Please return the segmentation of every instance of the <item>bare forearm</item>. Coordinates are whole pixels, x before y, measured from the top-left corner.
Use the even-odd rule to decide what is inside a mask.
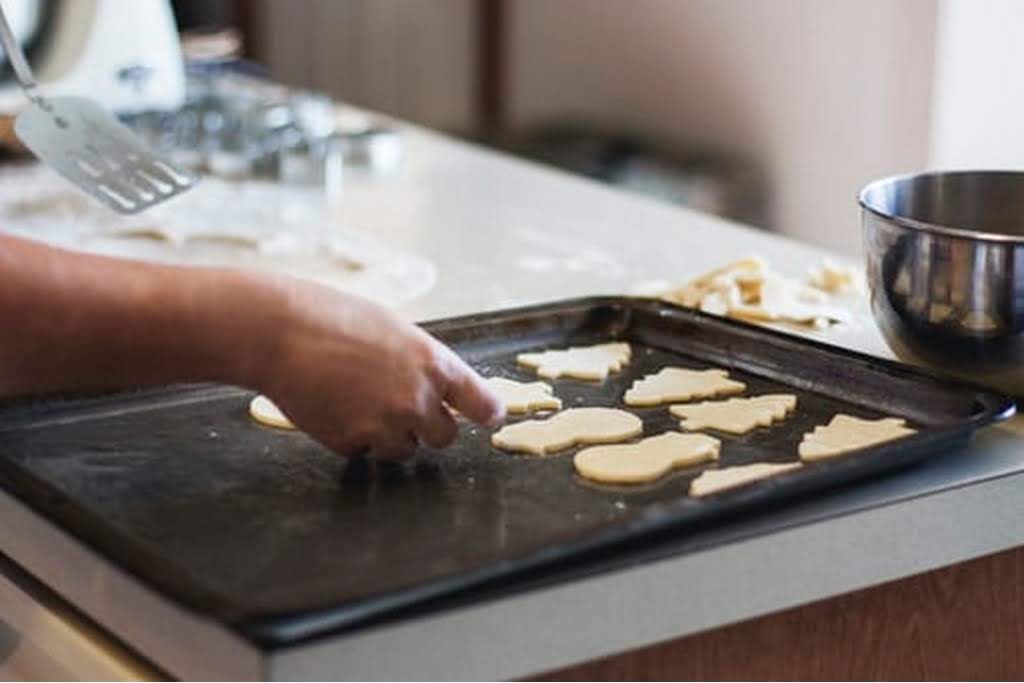
[[[370,302],[297,279],[224,270],[176,268],[73,253],[0,234],[0,396],[80,389],[112,389],[187,381],[218,381],[246,386],[272,395],[296,425],[339,453],[354,454],[370,449],[381,457],[405,457],[413,452],[418,440],[439,448],[454,440],[458,428],[446,404],[478,423],[492,424],[503,418],[503,405],[478,375],[451,351],[422,331]]]
[[[254,358],[260,347],[273,345],[273,319],[275,308],[263,299],[274,296],[272,287],[262,287],[256,278],[232,271],[175,268],[74,253],[7,236],[0,236],[0,386],[2,396],[72,389],[109,389],[185,381],[210,380],[250,384]]]

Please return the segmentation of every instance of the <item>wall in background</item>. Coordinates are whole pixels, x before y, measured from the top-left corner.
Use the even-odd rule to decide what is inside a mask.
[[[856,191],[871,178],[923,167],[928,161],[937,0],[558,0],[506,0],[506,123],[515,129],[566,119],[629,131],[676,146],[708,147],[748,157],[760,165],[774,183],[772,229],[853,254],[860,248]],[[455,132],[473,132],[476,63],[476,0],[263,0],[265,55],[276,78],[324,89],[347,100]]]
[[[762,165],[773,182],[774,230],[854,254],[860,247],[856,190],[876,176],[922,167],[927,157],[930,92],[936,6],[931,0],[789,0],[722,2],[715,0],[589,0],[583,1],[511,0],[510,8],[509,122],[516,127],[564,117],[620,127],[677,145],[709,146],[747,156]]]
[[[1020,77],[1024,63],[1024,4],[1018,0],[941,0],[938,27],[939,47],[936,60],[931,166],[951,168],[1021,168],[1024,164],[1024,80]]]
[[[282,81],[323,90],[347,101],[414,120],[432,127],[461,132],[472,130],[474,123],[475,56],[476,52],[475,0],[251,0],[258,3],[260,45],[256,55],[269,66],[272,76]]]

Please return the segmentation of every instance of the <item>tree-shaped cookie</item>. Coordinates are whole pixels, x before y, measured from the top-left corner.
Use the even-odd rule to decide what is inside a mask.
[[[624,401],[628,406],[646,407],[705,398],[730,395],[741,393],[746,387],[744,383],[729,379],[728,372],[720,369],[697,370],[675,367],[666,367],[654,374],[648,375],[634,382],[631,388],[625,393]]]
[[[631,354],[630,344],[623,342],[612,342],[585,347],[572,347],[565,349],[517,354],[517,363],[535,370],[539,376],[551,379],[562,377],[568,377],[587,380],[600,381],[605,379],[609,372],[617,372],[630,360]]]
[[[907,427],[904,420],[900,418],[884,418],[876,420],[864,419],[845,414],[836,414],[827,425],[817,427],[811,432],[805,434],[799,446],[799,455],[803,461],[812,461],[833,457],[847,452],[897,439],[915,433],[914,429]]]
[[[704,429],[714,429],[735,434],[742,434],[750,431],[757,427],[767,427],[784,418],[796,408],[797,396],[790,394],[769,394],[747,398],[734,398],[718,401],[707,401],[699,403],[674,405],[670,407],[670,414],[681,419],[680,426],[688,431],[696,431]]]

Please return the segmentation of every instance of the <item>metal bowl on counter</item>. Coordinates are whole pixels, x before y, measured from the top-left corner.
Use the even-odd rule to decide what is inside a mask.
[[[887,178],[868,184],[859,194],[872,312],[888,344],[902,360],[931,366],[939,371],[1017,395],[1024,395],[1024,172],[962,171],[925,173]]]

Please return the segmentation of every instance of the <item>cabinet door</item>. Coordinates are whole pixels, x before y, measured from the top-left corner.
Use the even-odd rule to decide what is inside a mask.
[[[343,100],[436,127],[460,132],[472,129],[476,50],[476,0],[305,0],[301,3],[260,0],[258,20],[260,39],[255,52],[268,65],[274,77],[287,83],[323,90]]]

